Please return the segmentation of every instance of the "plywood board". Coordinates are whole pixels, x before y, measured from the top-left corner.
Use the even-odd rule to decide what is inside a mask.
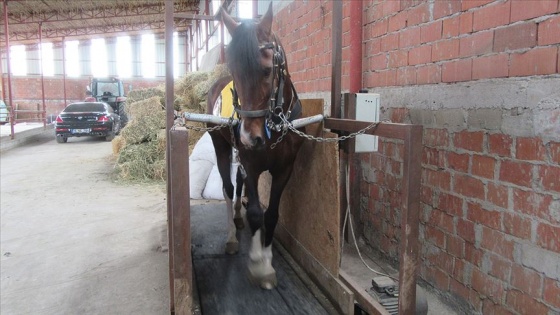
[[[337,278],[340,258],[340,231],[339,199],[338,142],[320,142],[305,140],[296,159],[292,175],[283,193],[280,205],[280,216],[279,223],[331,274]],[[323,113],[323,100],[302,100],[303,112],[304,117]],[[263,204],[267,204],[270,187],[270,176],[267,172],[259,179],[259,195]],[[306,125],[306,134],[328,138],[335,138],[335,134],[323,130],[322,124]],[[288,250],[293,254],[288,244],[284,244]]]

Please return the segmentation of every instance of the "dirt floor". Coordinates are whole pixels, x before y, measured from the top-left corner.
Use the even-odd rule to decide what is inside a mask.
[[[0,238],[1,298],[0,311],[4,314],[169,314],[168,283],[168,257],[160,248],[166,243],[166,206],[164,185],[144,184],[122,184],[111,179],[112,166],[111,143],[93,138],[72,138],[65,144],[57,144],[53,135],[48,133],[29,144],[3,152],[0,157],[1,179],[1,234]]]

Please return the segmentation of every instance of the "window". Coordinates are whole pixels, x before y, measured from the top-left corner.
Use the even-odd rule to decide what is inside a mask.
[[[15,45],[10,47],[10,61],[11,71],[13,75],[23,76],[28,74],[27,73],[26,50],[24,45]]]
[[[91,57],[91,72],[94,77],[106,77],[108,72],[107,57],[107,52],[104,38],[91,39],[90,55]]]
[[[132,75],[132,52],[130,38],[129,36],[122,36],[117,38],[116,47],[117,55],[116,53],[117,69],[117,73],[119,77],[126,78],[130,78]]]
[[[41,71],[44,76],[54,76],[54,65],[53,44],[51,43],[43,43],[42,42],[40,52],[41,50]]]
[[[78,46],[80,41],[66,41],[65,44],[65,52],[66,66],[65,64],[66,75],[70,77],[79,77],[80,75],[79,53]]]
[[[143,77],[148,78],[155,78],[155,39],[154,34],[143,34],[141,38],[141,51],[142,71]]]

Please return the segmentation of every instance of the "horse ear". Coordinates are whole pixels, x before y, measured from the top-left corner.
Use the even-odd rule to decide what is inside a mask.
[[[272,0],[269,5],[269,7],[266,13],[259,24],[259,28],[267,35],[267,37],[271,35],[272,33],[273,9],[272,11]]]
[[[226,11],[223,7],[220,9],[220,13],[222,21],[226,27],[229,33],[232,34],[239,24],[239,23],[234,20]]]

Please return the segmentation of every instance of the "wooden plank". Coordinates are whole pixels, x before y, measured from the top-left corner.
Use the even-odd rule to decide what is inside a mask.
[[[367,293],[364,289],[359,286],[354,279],[343,270],[339,270],[340,278],[354,293],[355,299],[362,308],[370,315],[390,315],[384,307],[377,301]]]
[[[422,145],[422,126],[416,125],[411,125],[405,136],[404,151],[403,179],[402,194],[403,200],[401,210],[401,231],[399,255],[399,288],[400,292],[399,299],[399,314],[415,314],[416,308],[416,285],[419,262],[419,255],[418,250],[420,199],[421,167]]]
[[[324,314],[331,313],[319,302],[318,297],[310,291],[282,254],[273,246],[273,265],[276,269],[279,286],[272,290],[264,290],[250,282],[247,275],[248,249],[250,241],[250,230],[248,226],[237,233],[240,240],[241,250],[237,255],[227,255],[224,251],[224,246],[227,239],[227,219],[225,203],[214,203],[193,206],[191,216],[193,255],[193,262],[201,303],[201,309],[204,314]]]
[[[276,227],[275,236],[285,248],[289,249],[292,258],[305,270],[308,275],[320,288],[337,308],[341,314],[354,314],[354,293],[343,283],[326,268],[300,243],[288,232],[284,226],[280,225]]]
[[[188,134],[185,128],[180,130],[171,130],[169,134],[170,149],[170,162],[171,170],[169,179],[171,182],[171,221],[169,224],[172,238],[169,243],[172,249],[173,283],[174,313],[181,315],[191,314],[193,293],[192,295],[192,270],[191,247],[190,222],[189,169],[188,158]]]

